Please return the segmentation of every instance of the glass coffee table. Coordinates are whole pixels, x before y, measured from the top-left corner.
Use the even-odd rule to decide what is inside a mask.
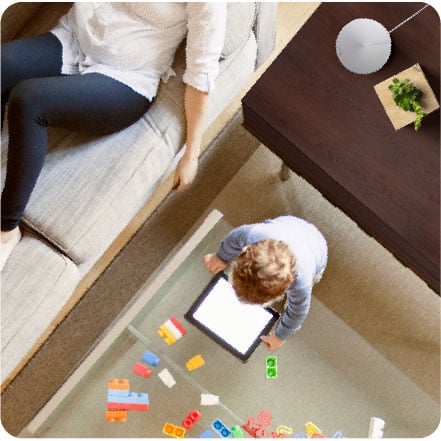
[[[24,437],[65,438],[156,438],[169,437],[162,432],[165,422],[182,428],[182,421],[196,408],[202,415],[184,436],[197,439],[209,429],[214,437],[222,437],[211,426],[218,419],[228,428],[246,423],[252,428],[261,427],[256,436],[275,436],[278,429],[291,437],[305,432],[305,424],[312,421],[328,438],[339,432],[348,437],[367,437],[371,416],[386,420],[384,437],[423,437],[429,435],[439,423],[439,406],[386,359],[320,302],[313,298],[310,314],[301,331],[276,352],[270,352],[261,344],[245,364],[184,319],[184,315],[213,276],[203,265],[203,255],[216,250],[222,238],[232,227],[215,209],[172,254],[139,291],[132,302],[119,316],[80,366],[20,435]],[[147,411],[128,411],[127,422],[108,422],[105,417],[108,383],[111,378],[129,379],[131,392],[149,393],[149,407]],[[156,330],[173,315],[184,325],[187,333],[175,343],[168,346]],[[149,366],[152,372],[150,379],[133,374],[133,367],[146,350],[161,358],[159,366]],[[206,364],[190,372],[186,367],[187,361],[200,353]],[[277,356],[277,376],[267,377],[267,356]],[[171,387],[166,386],[158,375],[166,367],[177,383]],[[220,397],[217,405],[201,405],[201,393]],[[245,431],[244,437],[253,437]]]

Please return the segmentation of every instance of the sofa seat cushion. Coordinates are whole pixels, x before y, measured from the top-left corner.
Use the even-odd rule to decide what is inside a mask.
[[[49,334],[60,311],[66,303],[81,278],[75,265],[68,258],[52,248],[25,230],[23,237],[10,257],[2,271],[1,314],[1,365],[2,383],[27,355],[43,336]],[[15,271],[19,266],[22,271]]]
[[[70,133],[48,153],[44,167],[25,212],[24,220],[29,226],[55,245],[77,264],[85,262],[95,256],[100,256],[150,196],[168,164],[174,156],[154,127],[150,126],[146,119],[142,119],[130,127],[116,134],[96,139],[91,139],[76,133]]]
[[[80,273],[84,274],[150,198],[162,178],[170,173],[170,167],[184,142],[185,124],[183,101],[185,86],[182,80],[184,62],[182,53],[178,56],[175,68],[177,75],[161,86],[158,96],[150,109],[142,119],[123,131],[103,138],[91,139],[77,133],[69,133],[49,151],[46,161],[25,213],[24,221],[60,249],[76,263],[80,265]],[[207,125],[216,118],[253,72],[256,55],[256,45],[254,37],[250,37],[244,47],[232,57],[222,61],[221,68],[211,100]]]

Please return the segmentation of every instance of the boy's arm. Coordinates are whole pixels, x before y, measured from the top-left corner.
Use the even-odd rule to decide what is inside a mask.
[[[208,254],[204,256],[204,264],[208,270],[214,273],[224,270],[227,266],[242,250],[248,243],[248,237],[251,229],[251,225],[244,225],[234,229],[223,238],[219,248],[215,254]]]
[[[309,312],[312,292],[312,287],[309,286],[304,288],[295,290],[288,289],[287,294],[288,303],[286,308],[280,319],[275,332],[276,337],[282,340],[286,340],[290,336],[300,329]]]
[[[234,229],[223,238],[219,247],[216,253],[216,256],[223,261],[227,263],[231,262],[242,250],[249,243],[248,240],[249,234],[253,225],[243,225]]]
[[[309,311],[312,288],[308,287],[300,290],[287,290],[288,301],[288,305],[279,321],[276,331],[272,331],[267,335],[260,337],[269,350],[276,350],[283,346],[288,338],[300,329]]]

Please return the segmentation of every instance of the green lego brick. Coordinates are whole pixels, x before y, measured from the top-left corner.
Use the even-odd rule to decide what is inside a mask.
[[[277,357],[275,356],[267,356],[266,359],[266,366],[269,368],[277,367]]]
[[[266,374],[267,378],[277,378],[277,368],[273,368],[271,367],[266,369]]]

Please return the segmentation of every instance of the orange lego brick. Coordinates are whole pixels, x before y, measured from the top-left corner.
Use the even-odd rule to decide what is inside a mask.
[[[106,420],[109,422],[126,422],[127,420],[127,411],[123,410],[107,410],[105,414],[106,416]]]
[[[108,384],[108,389],[121,390],[129,390],[130,388],[129,380],[127,379],[111,379]]]

